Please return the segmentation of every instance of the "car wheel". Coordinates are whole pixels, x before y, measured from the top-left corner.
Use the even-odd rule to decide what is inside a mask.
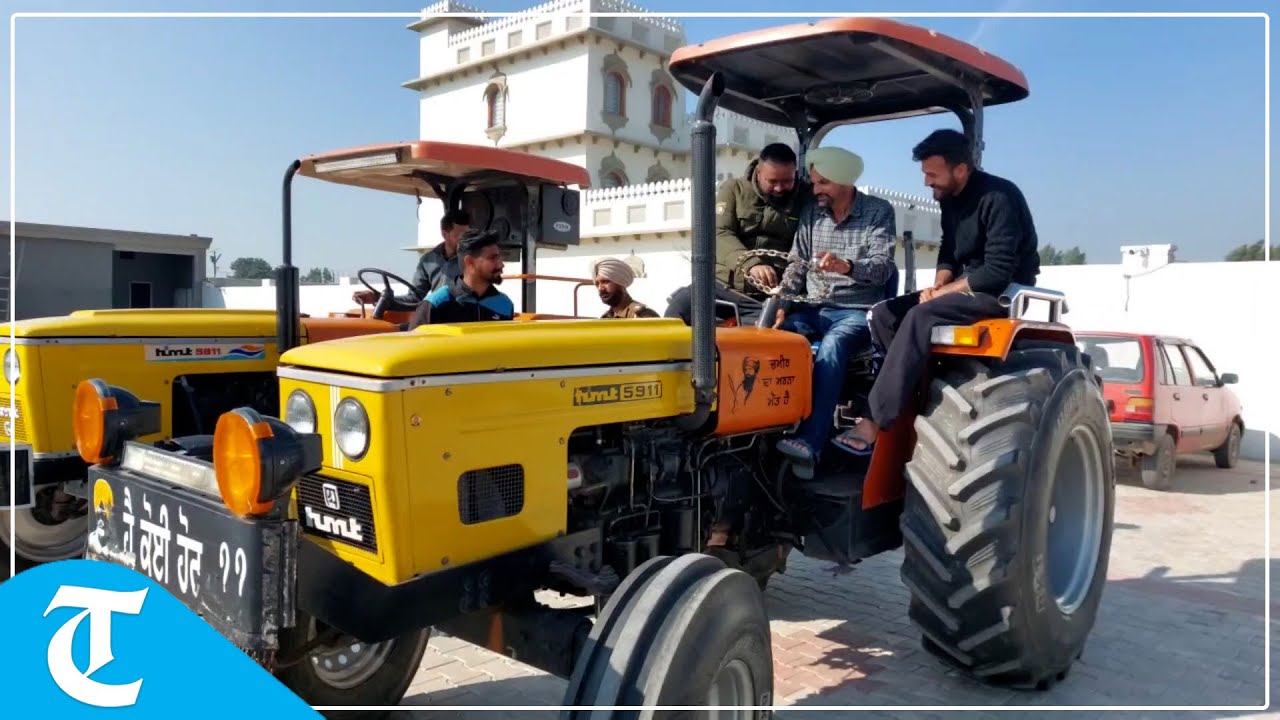
[[[1238,464],[1241,436],[1241,431],[1239,423],[1233,422],[1227,439],[1222,446],[1214,450],[1215,463],[1219,468],[1228,469],[1233,468]]]
[[[1172,483],[1172,478],[1176,464],[1176,445],[1173,437],[1165,433],[1157,442],[1157,449],[1155,454],[1144,458],[1141,473],[1142,483],[1149,489],[1164,491],[1168,490]]]

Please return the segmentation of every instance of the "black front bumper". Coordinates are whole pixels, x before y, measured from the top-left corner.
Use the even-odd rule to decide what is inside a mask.
[[[253,655],[279,649],[279,631],[294,624],[294,586],[296,575],[297,523],[284,517],[244,520],[231,516],[219,496],[120,467],[93,466],[89,470],[87,488],[89,497],[87,558],[126,566],[150,577],[240,648]],[[159,452],[153,459],[181,466],[184,473],[199,472],[208,463],[130,444],[128,452]]]
[[[21,509],[33,507],[35,495],[35,477],[38,465],[30,445],[20,443],[10,444],[6,441],[0,448],[0,506],[6,510],[11,506]],[[15,471],[11,477],[9,472],[11,461]]]

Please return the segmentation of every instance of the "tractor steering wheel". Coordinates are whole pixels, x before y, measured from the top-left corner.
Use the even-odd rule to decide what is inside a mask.
[[[386,312],[394,306],[404,307],[402,303],[397,303],[391,285],[393,280],[407,287],[410,293],[415,299],[415,303],[421,303],[426,297],[412,283],[385,270],[370,267],[359,270],[357,276],[361,283],[371,292],[379,296],[372,315],[373,319],[382,319]],[[383,277],[383,291],[376,290],[364,277],[364,273],[373,273]],[[404,309],[413,309],[406,306]]]

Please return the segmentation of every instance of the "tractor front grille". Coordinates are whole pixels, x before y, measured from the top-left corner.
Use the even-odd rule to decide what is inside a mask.
[[[523,467],[517,464],[510,464],[465,472],[458,480],[458,496],[460,521],[464,524],[475,524],[518,515],[523,507],[525,481]]]
[[[308,475],[303,477],[298,486],[298,513],[303,532],[352,545],[371,552],[377,552],[377,539],[373,516],[370,489],[364,485],[319,475]]]
[[[26,426],[26,412],[21,398],[16,399],[13,416],[11,416],[9,407],[10,396],[6,394],[0,394],[0,438],[11,439],[17,442],[30,442]]]

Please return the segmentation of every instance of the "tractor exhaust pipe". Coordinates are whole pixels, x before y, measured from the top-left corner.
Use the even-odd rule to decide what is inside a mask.
[[[291,195],[292,180],[302,164],[295,159],[288,168],[283,181],[282,212],[282,265],[276,269],[277,352],[281,355],[300,344],[300,272],[292,263],[292,218]]]
[[[724,77],[714,72],[704,84],[697,103],[691,135],[692,173],[692,263],[691,306],[693,381],[695,396],[695,411],[683,419],[682,426],[691,430],[701,427],[709,416],[715,397],[716,384],[715,371],[715,232],[714,201],[715,195],[716,129],[712,121],[718,100],[724,91]]]

